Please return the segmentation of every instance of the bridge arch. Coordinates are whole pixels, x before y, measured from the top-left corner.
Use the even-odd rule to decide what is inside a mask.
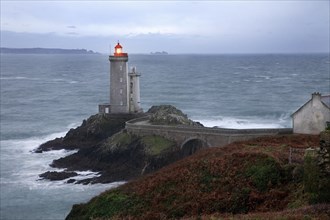
[[[183,155],[184,156],[188,156],[193,154],[197,151],[203,148],[205,148],[209,147],[209,144],[205,141],[197,137],[192,137],[186,140],[182,143],[180,148]]]

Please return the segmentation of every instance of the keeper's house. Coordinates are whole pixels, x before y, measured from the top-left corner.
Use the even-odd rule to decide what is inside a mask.
[[[293,124],[293,133],[310,134],[318,134],[325,129],[329,125],[330,121],[330,95],[323,96],[319,93],[313,93],[312,98],[301,107],[297,111],[292,114]]]

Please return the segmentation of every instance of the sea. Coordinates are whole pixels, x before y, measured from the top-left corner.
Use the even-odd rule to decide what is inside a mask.
[[[71,209],[72,205],[85,202],[104,191],[124,183],[123,182],[90,185],[68,184],[63,181],[55,181],[41,180],[38,175],[46,171],[59,170],[48,166],[53,160],[74,153],[75,151],[58,150],[39,154],[32,151],[41,144],[56,137],[64,136],[69,129],[79,126],[83,120],[98,112],[98,104],[108,102],[109,98],[109,65],[108,55],[100,54],[69,55],[59,54],[38,55],[34,54],[1,54],[1,135],[0,146],[1,168],[1,196],[0,219],[51,220],[64,219]],[[224,54],[150,55],[137,55],[129,55],[129,67],[135,66],[140,74],[141,101],[142,107],[146,112],[153,105],[169,104],[177,107],[191,118],[209,127],[238,128],[288,128],[292,126],[291,114],[311,98],[312,92],[319,92],[323,94],[330,94],[330,54]],[[90,171],[80,172],[79,179],[99,175]]]

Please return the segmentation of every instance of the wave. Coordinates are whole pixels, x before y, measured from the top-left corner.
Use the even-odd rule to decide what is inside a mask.
[[[56,138],[65,136],[66,132],[57,132],[55,133],[43,136],[37,137],[32,137],[24,139],[16,139],[2,140],[0,141],[2,150],[5,149],[9,148],[11,149],[16,148],[21,150],[22,151],[26,152],[30,151],[34,149],[43,143],[49,140],[55,139]]]
[[[50,81],[50,82],[57,83],[64,83],[62,82],[72,84],[80,83],[77,81],[73,80],[69,80],[66,78],[56,78],[51,80]]]
[[[0,77],[0,80],[20,80],[27,79],[27,77],[15,76],[17,77]]]
[[[249,66],[238,66],[234,68],[239,69],[247,70],[254,69],[257,67],[255,66],[251,66],[253,65]]]
[[[0,182],[2,187],[9,190],[14,188],[17,189],[22,189],[35,192],[41,189],[49,192],[51,190],[57,190],[85,191],[86,187],[89,187],[93,191],[97,191],[118,186],[126,182],[116,182],[109,184],[95,184],[92,186],[87,186],[80,184],[67,184],[67,179],[59,181],[40,180],[39,174],[49,171],[55,171],[60,172],[66,170],[64,169],[53,168],[49,166],[53,160],[68,156],[78,151],[76,150],[58,150],[48,151],[41,153],[33,153],[33,150],[41,144],[58,137],[63,137],[67,132],[58,132],[49,135],[38,137],[34,137],[23,139],[18,139],[4,140],[0,141],[1,147],[1,173]],[[96,177],[100,175],[99,173],[90,171],[76,171],[79,175],[73,178],[79,180]],[[73,127],[77,123],[73,123],[67,127]],[[62,192],[56,192],[60,194]]]
[[[267,80],[271,79],[271,76],[263,75],[254,75],[255,78],[262,78]]]
[[[0,141],[1,159],[1,183],[10,181],[31,183],[38,179],[39,174],[46,171],[50,169],[49,165],[53,160],[58,158],[67,156],[78,151],[60,150],[48,151],[40,154],[34,153],[32,151],[42,144],[48,141],[59,137],[63,137],[66,133],[66,131],[58,132],[43,136],[37,137],[33,137],[22,139],[14,139],[2,140]],[[76,123],[72,123],[66,128],[68,129],[74,126]]]
[[[224,117],[202,118],[197,118],[193,120],[198,121],[201,123],[206,127],[217,127],[221,128],[240,129],[248,129],[271,128],[285,128],[290,127],[290,122],[288,114],[284,114],[277,118],[271,116],[269,117],[260,118],[256,117],[237,117],[239,118],[231,117]]]
[[[16,76],[14,77],[0,77],[0,80],[39,80],[42,78],[30,78],[22,76]]]
[[[13,76],[9,76],[7,77],[0,77],[0,80],[24,80],[39,81],[43,81],[53,83],[63,83],[74,84],[79,83],[79,81],[73,80],[69,80],[65,78],[57,78],[49,80],[49,79],[36,78],[32,78],[23,76],[17,76],[11,77]]]

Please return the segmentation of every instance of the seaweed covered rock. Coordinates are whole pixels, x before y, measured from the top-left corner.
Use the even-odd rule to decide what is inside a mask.
[[[185,114],[180,110],[171,105],[161,105],[159,106],[152,106],[148,111],[151,115],[151,116],[149,121],[153,124],[164,125],[179,125],[196,126],[200,127],[204,126],[199,122],[195,122],[189,119],[186,114]]]

